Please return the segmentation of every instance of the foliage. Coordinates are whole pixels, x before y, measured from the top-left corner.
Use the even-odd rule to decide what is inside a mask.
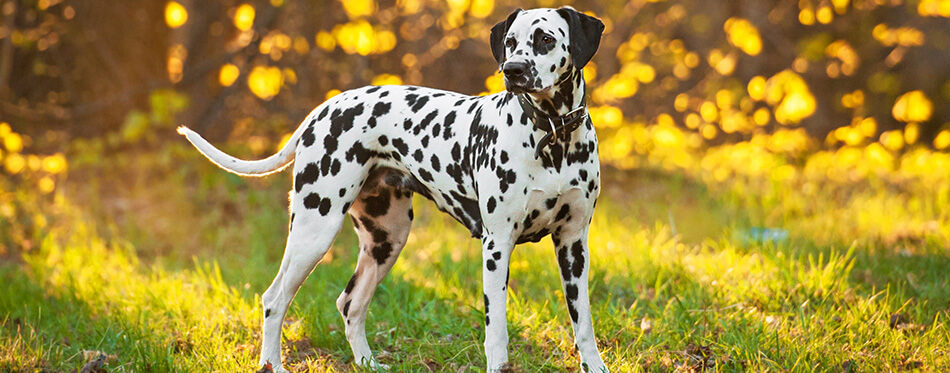
[[[950,216],[950,76],[948,0],[755,1],[637,0],[626,2],[577,1],[572,5],[603,19],[608,28],[600,50],[584,73],[590,88],[589,111],[597,127],[604,170],[603,192],[592,226],[592,294],[596,323],[605,356],[615,371],[679,371],[950,370],[948,339]],[[100,5],[86,0],[0,0],[0,278],[0,371],[75,371],[103,351],[110,371],[246,371],[256,362],[261,293],[275,274],[285,238],[288,178],[244,179],[221,172],[171,133],[184,122],[225,143],[225,151],[248,159],[273,153],[305,114],[323,99],[364,84],[417,84],[477,94],[501,91],[504,83],[487,48],[488,29],[516,7],[560,6],[554,2],[375,0],[316,2],[151,0]],[[402,259],[376,294],[368,326],[372,346],[398,371],[479,370],[483,361],[478,246],[461,227],[419,199],[416,224]],[[520,247],[513,255],[509,319],[514,363],[525,371],[577,371],[550,241]],[[349,371],[352,363],[333,302],[355,265],[356,236],[348,226],[300,292],[284,330],[286,363],[299,371]]]

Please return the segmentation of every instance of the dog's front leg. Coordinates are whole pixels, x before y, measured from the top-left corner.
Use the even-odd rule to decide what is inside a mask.
[[[507,286],[510,254],[514,246],[509,242],[500,240],[491,237],[483,239],[483,289],[485,312],[485,340],[484,344],[487,361],[487,373],[499,372],[508,360],[508,338],[506,316]]]
[[[588,273],[589,269],[588,232],[589,228],[586,224],[583,228],[566,229],[560,234],[552,235],[561,274],[561,281],[575,336],[575,345],[580,354],[582,367],[585,372],[605,373],[609,371],[601,357],[596,343],[588,294]]]

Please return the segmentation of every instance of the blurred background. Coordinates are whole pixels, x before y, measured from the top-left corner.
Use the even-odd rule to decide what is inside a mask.
[[[231,154],[248,159],[272,155],[314,107],[341,91],[371,84],[413,84],[479,95],[504,89],[489,47],[489,29],[516,8],[572,6],[602,19],[606,27],[599,51],[584,71],[590,88],[589,110],[599,136],[604,186],[591,229],[592,298],[602,346],[618,371],[763,371],[950,370],[947,321],[950,311],[950,79],[950,0],[644,0],[622,1],[399,0],[309,1],[275,0],[0,0],[0,284],[0,371],[72,371],[102,358],[129,371],[245,371],[256,364],[260,296],[276,272],[286,237],[288,175],[246,179],[220,171],[174,132],[177,125],[188,125]],[[371,307],[373,345],[396,370],[466,371],[482,365],[482,291],[475,276],[481,266],[478,245],[462,227],[424,201],[416,200],[416,221],[405,252]],[[526,371],[570,371],[577,368],[558,282],[557,265],[547,240],[515,252],[511,265],[513,360]],[[347,226],[295,302],[285,332],[287,362],[298,371],[350,371],[351,358],[333,302],[355,265],[357,238]]]
[[[923,198],[922,206],[947,206],[950,193],[950,0],[640,1],[577,1],[568,4],[601,18],[607,27],[599,51],[584,72],[591,88],[589,109],[600,137],[602,163],[612,168],[654,171],[697,182],[763,208],[762,218],[809,213],[815,197],[832,197],[848,203],[857,191],[883,192],[907,201]],[[428,86],[477,95],[504,89],[488,46],[489,28],[517,7],[558,7],[568,2],[471,0],[237,1],[148,0],[110,3],[76,0],[3,0],[0,14],[0,124],[2,173],[13,182],[50,194],[66,180],[66,169],[150,154],[162,164],[181,162],[173,154],[183,142],[173,129],[186,124],[245,159],[272,154],[313,107],[341,91],[369,84],[408,84]],[[73,181],[95,180],[73,175]]]
[[[336,92],[370,84],[403,84],[422,85],[475,94],[503,89],[488,47],[489,28],[516,8],[555,7],[567,4],[553,1],[427,0],[283,1],[161,1],[109,2],[73,0],[3,0],[0,31],[0,118],[44,149],[54,149],[75,138],[103,138],[108,146],[169,139],[174,125],[186,124],[215,139],[251,138],[255,153],[268,153],[311,109]],[[591,110],[605,140],[604,156],[632,166],[625,158],[650,153],[644,135],[656,137],[662,147],[690,148],[753,140],[760,135],[777,135],[802,150],[873,146],[878,157],[897,156],[917,146],[942,150],[950,147],[950,2],[943,0],[892,0],[674,1],[576,1],[569,4],[602,19],[607,26],[601,47],[584,76],[592,84]],[[671,160],[680,168],[687,160]]]

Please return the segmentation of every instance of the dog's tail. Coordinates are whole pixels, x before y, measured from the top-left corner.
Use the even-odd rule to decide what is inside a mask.
[[[185,137],[205,156],[212,162],[228,172],[244,176],[263,176],[280,171],[289,165],[294,160],[296,145],[306,126],[301,124],[282,148],[275,154],[263,160],[242,160],[229,155],[216,148],[194,131],[184,126],[178,127],[177,132]]]

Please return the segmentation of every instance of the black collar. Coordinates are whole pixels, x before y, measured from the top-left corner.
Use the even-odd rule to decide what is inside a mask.
[[[517,96],[521,107],[526,115],[530,118],[534,125],[534,129],[541,129],[548,132],[537,142],[535,156],[537,159],[544,147],[552,145],[559,140],[564,141],[568,141],[572,132],[578,128],[583,124],[588,116],[585,103],[562,116],[551,116],[537,109],[530,104],[524,93]]]

